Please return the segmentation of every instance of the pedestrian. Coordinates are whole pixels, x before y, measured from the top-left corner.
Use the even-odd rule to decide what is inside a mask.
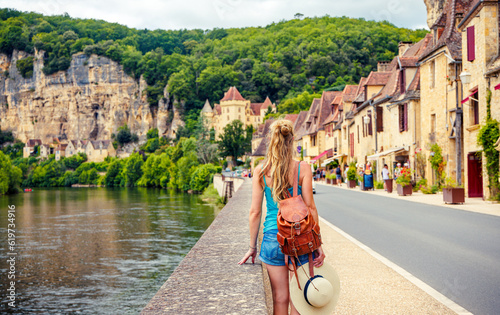
[[[263,198],[265,195],[267,209],[263,231],[263,238],[259,255],[268,272],[272,291],[274,314],[287,314],[290,304],[292,314],[298,314],[290,299],[289,290],[289,268],[285,264],[285,258],[279,247],[277,239],[277,229],[278,201],[285,199],[287,194],[293,192],[294,172],[298,163],[298,193],[302,195],[303,200],[315,221],[319,222],[318,214],[313,197],[312,184],[313,176],[310,166],[306,163],[301,163],[293,159],[294,149],[293,145],[294,135],[292,122],[287,120],[276,120],[270,127],[270,137],[266,160],[254,170],[254,178],[252,182],[252,202],[249,215],[250,237],[249,249],[239,264],[244,264],[251,256],[253,264],[257,255],[257,241],[260,225]],[[316,268],[322,266],[325,258],[321,245],[314,253],[313,264]],[[298,256],[301,264],[307,263],[309,258],[308,254]]]
[[[384,190],[387,191],[387,185],[386,180],[389,180],[389,172],[388,165],[386,164],[384,164],[384,166],[382,170],[382,178],[384,182]]]
[[[344,181],[347,185],[347,176],[348,168],[349,168],[347,164],[345,164],[344,167]]]
[[[326,173],[325,169],[322,169],[321,174],[322,179],[324,182]]]
[[[401,174],[402,169],[401,167],[401,163],[398,162],[394,172],[394,180],[396,180]]]
[[[340,165],[338,165],[335,172],[336,172],[336,177],[337,185],[340,186],[341,186],[342,181],[341,170]]]

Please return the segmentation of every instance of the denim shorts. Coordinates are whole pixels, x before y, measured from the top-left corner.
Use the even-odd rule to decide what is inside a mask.
[[[265,233],[264,233],[259,256],[260,260],[264,263],[269,265],[278,266],[285,266],[285,259],[284,255],[279,247],[279,243],[277,240],[277,236],[278,230],[271,230]],[[301,265],[309,262],[309,255],[305,254],[298,257]],[[291,264],[291,257],[289,260],[289,264]],[[313,258],[315,257],[313,252]]]

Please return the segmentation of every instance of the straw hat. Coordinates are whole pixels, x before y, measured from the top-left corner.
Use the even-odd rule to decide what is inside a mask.
[[[299,288],[294,274],[290,281],[290,297],[295,307],[300,314],[331,314],[334,310],[339,298],[340,288],[340,280],[335,270],[325,262],[320,268],[314,268],[314,277],[309,279],[309,263],[305,263],[302,267],[297,266],[297,274],[301,289]]]

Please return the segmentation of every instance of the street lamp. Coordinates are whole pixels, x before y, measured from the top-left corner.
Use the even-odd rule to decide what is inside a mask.
[[[465,68],[460,75],[460,79],[463,85],[464,84],[469,84],[471,80],[471,75]]]
[[[370,117],[367,115],[363,117],[363,121],[365,125],[369,125],[370,121]]]

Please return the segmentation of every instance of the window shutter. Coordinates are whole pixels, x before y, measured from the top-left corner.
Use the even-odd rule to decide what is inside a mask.
[[[407,131],[408,129],[408,105],[406,102],[404,105],[404,131]]]
[[[354,157],[354,133],[351,133],[350,136],[350,149],[351,157]]]
[[[382,132],[383,130],[383,109],[382,107],[378,107],[376,108],[377,114],[377,132]]]
[[[404,105],[400,105],[398,106],[399,112],[399,131],[402,132],[404,131],[404,115],[403,108],[404,110]]]
[[[405,74],[405,70],[403,69],[401,69],[400,72],[400,92],[402,93],[406,93],[406,84],[405,80],[406,78]]]
[[[467,28],[467,47],[468,61],[471,62],[475,60],[475,27],[473,26]]]
[[[373,135],[373,130],[372,119],[372,115],[371,111],[368,111],[368,115],[370,120],[369,119],[368,130],[368,135]]]

